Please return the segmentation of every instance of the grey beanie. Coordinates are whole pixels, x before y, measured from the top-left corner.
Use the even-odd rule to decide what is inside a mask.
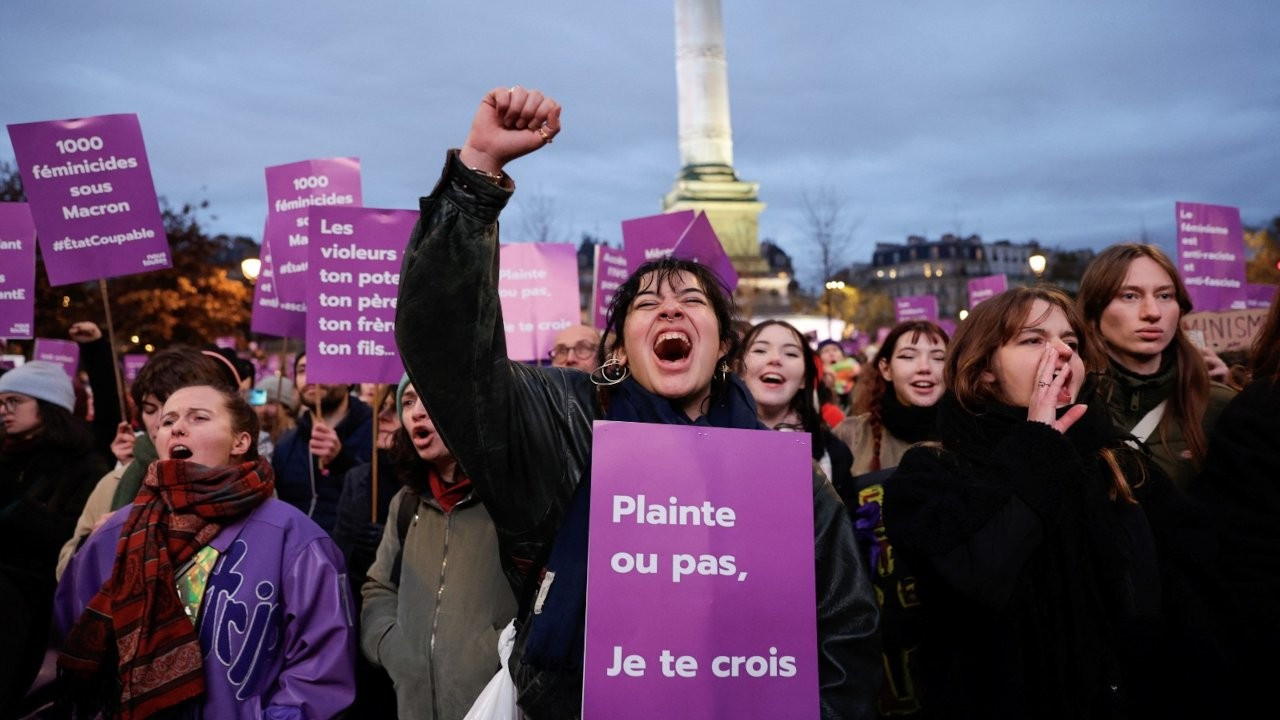
[[[278,402],[292,412],[297,412],[298,400],[294,384],[289,378],[281,376],[271,376],[259,382],[257,387],[266,391],[267,404],[273,404]]]
[[[71,380],[61,365],[50,361],[40,360],[33,360],[5,373],[0,379],[0,392],[8,392],[24,394],[63,407],[69,412],[74,412],[75,394]]]

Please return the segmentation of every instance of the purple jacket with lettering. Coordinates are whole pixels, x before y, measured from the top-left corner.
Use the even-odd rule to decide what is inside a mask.
[[[350,592],[341,553],[325,532],[293,506],[271,497],[243,519],[224,528],[210,543],[220,554],[207,583],[197,625],[203,655],[206,690],[202,708],[204,717],[284,720],[334,717],[354,700],[355,629]],[[116,512],[92,534],[72,560],[58,586],[54,610],[54,639],[59,646],[94,594],[110,575],[122,526],[128,515],[128,506]]]

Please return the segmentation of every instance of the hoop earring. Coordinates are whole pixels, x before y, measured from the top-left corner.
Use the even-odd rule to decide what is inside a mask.
[[[602,365],[594,370],[590,375],[591,382],[598,386],[612,386],[620,383],[629,377],[629,368],[619,360],[616,355],[610,355]]]

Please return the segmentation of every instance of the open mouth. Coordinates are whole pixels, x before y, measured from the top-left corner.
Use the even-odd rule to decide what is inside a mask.
[[[411,437],[415,440],[426,440],[430,438],[432,434],[432,431],[424,427],[416,427],[411,432]]]
[[[915,381],[910,383],[911,387],[923,391],[929,391],[934,389],[937,385],[937,383],[930,381]]]
[[[191,449],[184,445],[175,445],[170,448],[169,454],[171,459],[182,460],[190,459],[194,454]]]
[[[691,342],[685,332],[663,332],[657,339],[654,345],[654,351],[659,360],[667,362],[678,362],[688,357],[692,349]]]
[[[785,383],[785,378],[781,375],[777,373],[765,373],[760,376],[760,382],[766,385],[774,387],[780,386]]]

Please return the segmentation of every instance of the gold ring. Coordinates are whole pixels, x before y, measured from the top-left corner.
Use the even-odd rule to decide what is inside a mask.
[[[538,128],[538,132],[545,144],[552,144],[552,138],[547,131],[547,125],[545,122]]]
[[[1038,381],[1038,386],[1042,387],[1046,387],[1050,386],[1051,383],[1046,382],[1042,381]]]

